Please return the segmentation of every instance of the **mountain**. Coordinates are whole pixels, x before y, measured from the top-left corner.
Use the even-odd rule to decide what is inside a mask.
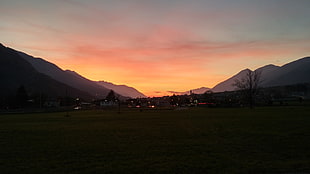
[[[92,97],[88,93],[72,87],[56,80],[46,75],[39,72],[28,62],[24,59],[14,50],[6,47],[0,44],[0,79],[1,83],[0,90],[0,95],[4,97],[12,96],[16,95],[16,91],[20,86],[24,86],[28,93],[33,95],[44,94],[50,97],[68,96],[73,97],[79,97],[89,99]]]
[[[275,71],[281,68],[279,66],[275,66],[275,65],[270,64],[265,66],[264,66],[257,69],[255,70],[259,72],[260,72],[262,77],[266,77],[273,73]]]
[[[267,74],[263,76],[263,79],[262,86],[267,87],[276,86],[280,86],[296,84],[301,83],[310,83],[310,57],[306,57],[301,59],[300,59],[287,64],[279,68],[272,72],[268,73],[265,73]]]
[[[135,88],[124,85],[116,85],[112,83],[103,81],[99,81],[96,83],[108,89],[112,90],[117,93],[123,96],[133,98],[145,98],[148,96],[146,96],[142,93],[135,89]]]
[[[96,82],[89,80],[78,74],[73,71],[67,70],[64,71],[54,64],[44,60],[40,58],[35,58],[31,56],[21,52],[17,52],[20,56],[32,65],[37,71],[50,77],[56,80],[74,88],[84,91],[97,98],[103,98],[107,95],[110,90],[102,86],[97,84]]]
[[[206,87],[200,87],[202,88],[193,89],[191,90],[187,92],[190,93],[190,91],[192,91],[192,93],[197,94],[203,94],[209,90],[211,89]]]
[[[291,62],[280,67],[279,66],[271,65],[267,65],[262,67],[255,70],[261,72],[261,86],[264,87],[283,86],[287,85],[291,85],[301,83],[310,83],[310,57],[306,57],[295,61]],[[228,79],[218,84],[214,87],[212,89],[213,92],[235,91],[235,87],[232,85],[235,83],[236,79],[242,79],[246,74],[247,69],[245,69]]]
[[[240,72],[228,79],[218,84],[214,87],[212,89],[213,92],[220,92],[229,91],[233,91],[235,90],[235,86],[232,85],[235,83],[236,79],[243,79],[241,78],[245,77],[246,73],[248,70],[249,69],[246,69],[241,71]]]
[[[172,94],[181,95],[190,95],[191,93],[198,94],[203,94],[209,90],[211,89],[206,87],[202,87],[200,88],[194,89],[187,91],[183,92],[169,91],[168,92]]]

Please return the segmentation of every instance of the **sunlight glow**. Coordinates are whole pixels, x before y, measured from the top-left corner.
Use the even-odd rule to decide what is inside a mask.
[[[72,70],[94,81],[101,80],[132,86],[149,96],[171,95],[168,91],[185,91],[203,86],[211,88],[227,78],[245,68],[256,68],[268,64],[274,64],[279,65],[308,55],[310,40],[309,30],[310,26],[308,9],[310,1],[295,2],[284,0],[281,4],[271,1],[262,1],[255,0],[245,3],[241,0],[231,1],[212,1],[186,0],[181,2],[173,0],[169,1],[102,1],[61,1],[39,2],[32,0],[25,2],[13,0],[1,3],[0,10],[0,34],[3,44],[22,51],[34,56],[41,57],[63,68]]]

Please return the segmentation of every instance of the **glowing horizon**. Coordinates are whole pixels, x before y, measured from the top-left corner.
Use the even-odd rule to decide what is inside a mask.
[[[282,65],[289,62],[309,55],[310,45],[310,34],[308,30],[310,26],[310,15],[307,11],[310,5],[310,1],[302,0],[296,2],[284,0],[280,3],[257,0],[248,1],[240,0],[233,1],[221,0],[214,1],[186,0],[179,1],[175,0],[141,1],[136,0],[120,1],[90,1],[72,0],[40,1],[30,0],[26,2],[14,0],[3,0],[0,5],[0,30],[1,42],[5,45],[36,57],[40,57],[57,65],[63,69],[70,69],[92,80],[102,80],[134,87],[148,96],[158,96],[169,93],[166,91],[185,91],[201,87],[212,87],[243,69],[248,68],[254,69],[267,64]]]

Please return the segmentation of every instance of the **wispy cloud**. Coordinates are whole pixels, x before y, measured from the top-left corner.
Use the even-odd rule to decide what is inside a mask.
[[[203,1],[197,0],[167,1],[163,0],[151,1],[130,0],[126,1],[80,1],[76,0],[36,1],[23,1],[11,0],[1,2],[0,11],[0,36],[4,43],[38,57],[43,57],[65,68],[72,69],[94,80],[106,80],[119,83],[126,83],[136,87],[144,92],[173,90],[182,91],[202,86],[210,87],[245,67],[255,68],[268,63],[278,62],[282,63],[308,54],[310,39],[308,28],[310,27],[308,9],[310,2],[306,0],[294,1],[283,0],[279,3],[275,1],[247,1],[239,0]]]

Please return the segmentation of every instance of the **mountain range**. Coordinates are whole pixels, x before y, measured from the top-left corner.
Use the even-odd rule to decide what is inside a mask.
[[[123,85],[116,85],[112,83],[103,81],[93,81],[86,78],[71,70],[63,70],[56,65],[40,58],[36,58],[27,54],[4,46],[0,42],[0,80],[2,85],[0,87],[0,95],[15,95],[18,88],[23,85],[31,95],[40,93],[48,94],[49,97],[66,96],[83,98],[87,100],[94,99],[100,99],[105,97],[112,89],[119,97],[126,98],[142,98],[146,97],[145,95],[134,88]],[[282,66],[268,65],[259,68],[255,70],[261,72],[261,87],[268,87],[290,85],[301,83],[310,83],[310,57],[305,57]],[[211,90],[215,92],[233,91],[237,89],[233,85],[238,78],[240,80],[245,77],[246,72],[250,69],[244,69],[228,79],[214,86]],[[192,90],[183,92],[167,91],[172,94],[183,95],[192,93],[201,94],[211,89],[206,87],[202,87]]]
[[[30,94],[42,93],[47,94],[51,97],[60,96],[65,96],[69,93],[71,97],[72,96],[79,96],[88,99],[92,96],[87,93],[60,82],[54,79],[47,75],[43,74],[39,72],[28,62],[24,59],[13,49],[7,48],[0,44],[0,81],[1,79],[0,93],[2,96],[6,96],[15,95],[17,90],[20,86],[24,86]]]
[[[268,65],[259,68],[253,71],[257,71],[261,73],[260,82],[261,80],[260,86],[263,87],[268,87],[281,86],[298,84],[303,83],[310,83],[310,57],[305,57],[300,59],[286,64],[282,66]],[[235,75],[224,81],[218,84],[212,88],[212,92],[217,92],[232,91],[236,90],[234,85],[233,85],[237,79],[240,80],[245,77],[246,73],[249,69],[246,69],[241,71]]]
[[[210,88],[204,87],[199,87],[201,88],[194,89],[187,91],[183,92],[171,91],[166,91],[172,94],[179,95],[190,95],[191,93],[198,94],[203,94],[209,90],[210,90]]]
[[[135,88],[124,85],[117,85],[110,82],[100,81],[99,81],[96,83],[108,89],[110,89],[114,91],[123,96],[134,98],[146,98],[147,96],[140,92],[136,89]]]
[[[115,85],[111,83],[106,83],[92,81],[84,77],[73,71],[67,70],[63,70],[54,64],[43,59],[34,57],[24,53],[4,46],[0,43],[0,80],[4,83],[1,86],[1,92],[5,94],[13,94],[20,85],[24,85],[29,93],[45,93],[52,97],[63,96],[80,97],[88,100],[91,99],[96,99],[104,98],[108,94],[110,90],[114,90],[115,93],[121,97],[125,97],[134,98],[138,96],[141,97],[146,97],[143,94],[131,87],[123,85]]]

